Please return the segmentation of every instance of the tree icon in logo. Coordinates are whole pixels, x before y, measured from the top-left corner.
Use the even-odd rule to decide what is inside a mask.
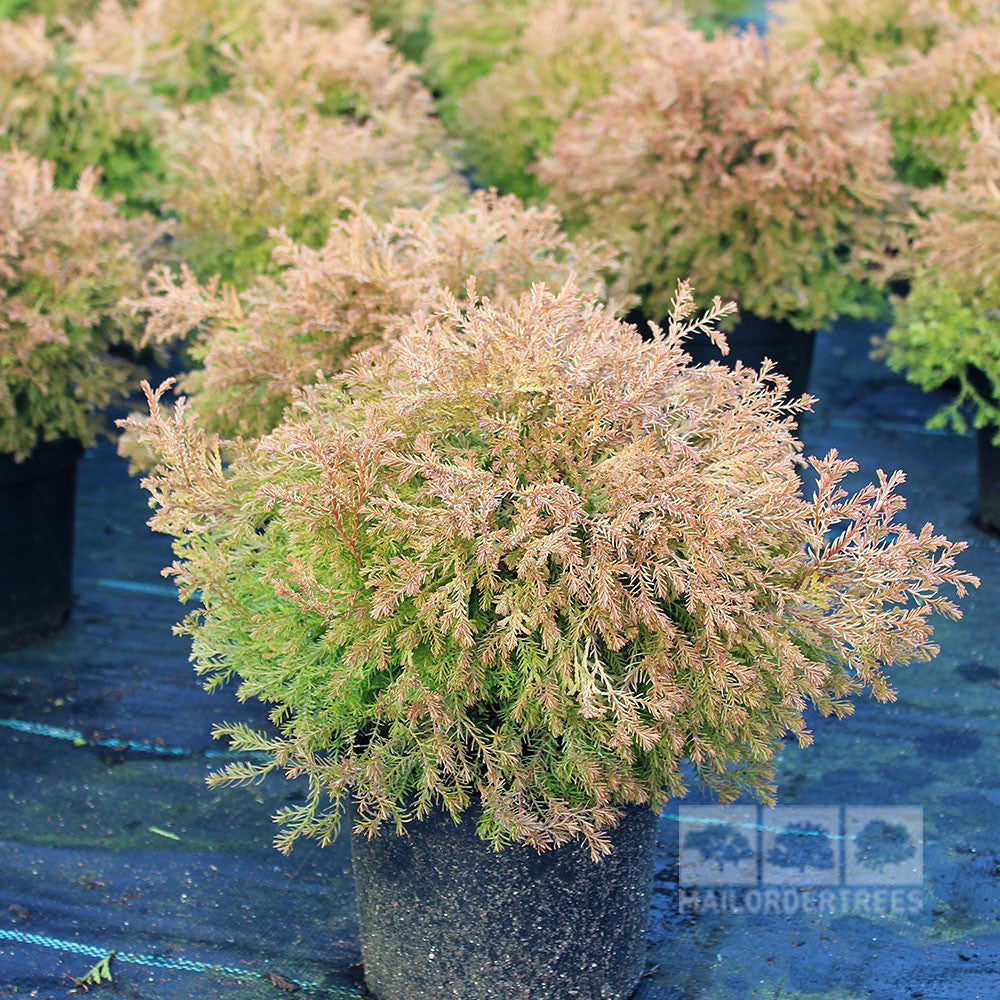
[[[818,824],[810,822],[796,822],[788,825],[776,836],[767,856],[768,863],[782,869],[795,869],[803,873],[808,869],[830,870],[835,867],[835,858],[828,829]]]
[[[685,850],[698,852],[703,861],[714,863],[720,873],[728,865],[738,865],[742,862],[754,857],[756,853],[752,848],[746,836],[733,827],[726,824],[715,823],[692,832],[685,837],[684,846]]]
[[[855,838],[857,864],[880,873],[888,866],[895,865],[914,857],[916,853],[916,847],[908,830],[904,825],[889,823],[881,819],[873,819],[867,823]]]

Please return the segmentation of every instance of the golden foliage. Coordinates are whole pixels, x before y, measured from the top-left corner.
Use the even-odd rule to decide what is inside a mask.
[[[963,144],[961,165],[950,172],[944,185],[920,192],[912,244],[908,254],[911,282],[910,295],[895,302],[895,321],[888,335],[889,360],[893,367],[906,370],[909,379],[929,390],[955,379],[961,387],[950,404],[936,415],[933,424],[950,423],[960,430],[965,430],[964,404],[973,403],[976,427],[991,425],[1000,432],[1000,280],[1000,119],[982,106],[972,116],[973,137]],[[986,386],[970,376],[970,366],[980,372]]]
[[[223,94],[171,116],[167,142],[170,153],[170,181],[163,203],[179,216],[178,245],[181,254],[203,278],[219,273],[225,280],[245,281],[271,267],[271,229],[284,227],[294,240],[318,247],[325,239],[332,221],[346,211],[344,200],[365,200],[372,212],[386,218],[394,206],[421,205],[436,197],[454,197],[461,186],[441,153],[422,153],[409,138],[379,129],[372,121],[362,125],[309,111],[294,112],[271,103],[263,97],[239,99]]]
[[[773,21],[769,32],[792,47],[808,47],[818,40],[824,51],[842,61],[862,66],[871,59],[891,66],[906,63],[969,26],[995,19],[998,12],[995,0],[771,0],[768,6]]]
[[[725,800],[746,789],[771,800],[775,750],[788,729],[809,743],[802,712],[810,702],[826,714],[847,714],[850,695],[868,689],[880,700],[893,698],[885,667],[931,657],[931,615],[959,616],[944,588],[962,593],[977,581],[953,565],[963,545],[900,524],[899,472],[851,494],[841,484],[857,466],[833,454],[811,461],[819,480],[812,498],[803,497],[786,379],[742,368],[685,366],[684,338],[718,334],[714,324],[732,309],[716,299],[708,315],[697,316],[686,285],[676,295],[669,327],[649,343],[571,285],[555,293],[539,288],[502,304],[444,299],[435,314],[415,319],[389,352],[368,353],[342,375],[309,387],[270,436],[231,445],[232,463],[224,467],[218,439],[201,429],[183,403],[170,415],[150,392],[151,415],[139,431],[161,461],[148,480],[155,529],[174,536],[179,590],[201,604],[185,621],[197,667],[211,685],[238,679],[240,695],[272,703],[273,734],[224,725],[234,748],[262,750],[269,760],[222,769],[215,781],[252,782],[271,769],[310,778],[309,798],[279,814],[283,850],[304,833],[329,841],[339,821],[338,799],[347,791],[357,799],[362,828],[399,827],[438,803],[457,814],[477,798],[483,809],[478,832],[497,846],[517,840],[542,850],[581,837],[598,856],[622,805],[684,795],[683,760]]]
[[[961,161],[963,144],[972,137],[971,117],[976,104],[984,102],[1000,112],[1000,16],[990,23],[966,30],[936,45],[924,55],[873,78],[874,101],[879,113],[890,119],[897,147],[896,157],[903,180],[921,187],[937,184]]]
[[[227,436],[260,436],[275,427],[298,388],[339,372],[357,352],[391,342],[415,312],[429,307],[443,287],[458,295],[473,276],[479,292],[504,303],[536,281],[560,288],[572,274],[580,286],[606,299],[621,292],[608,284],[618,264],[610,248],[582,240],[571,242],[560,230],[556,209],[524,209],[514,196],[501,198],[478,191],[464,211],[445,214],[433,203],[422,209],[396,209],[387,222],[362,208],[335,222],[323,246],[316,250],[295,243],[286,232],[279,235],[274,255],[279,275],[259,280],[240,293],[215,281],[202,285],[188,269],[176,274],[164,269],[151,275],[144,297],[129,304],[148,317],[146,339],[162,344],[193,336],[193,355],[203,364],[182,382],[204,427]]]
[[[56,181],[62,186],[71,186],[86,166],[101,167],[103,189],[124,194],[132,208],[153,207],[148,192],[150,175],[155,177],[160,167],[155,142],[157,117],[160,104],[131,61],[118,52],[119,58],[109,58],[99,31],[86,24],[66,27],[66,31],[50,37],[44,17],[30,17],[17,21],[0,21],[0,148],[15,146],[56,164]]]
[[[125,390],[135,377],[134,367],[110,354],[111,346],[124,341],[137,343],[140,331],[118,307],[120,297],[137,292],[144,269],[150,263],[153,244],[163,231],[147,218],[125,220],[113,204],[97,195],[98,174],[92,170],[83,172],[74,190],[59,190],[54,185],[55,166],[17,151],[0,155],[0,452],[11,453],[20,461],[39,443],[67,436],[90,444],[100,423],[100,409]]]
[[[625,245],[635,268],[634,283],[650,316],[663,315],[676,280],[685,278],[739,300],[742,308],[763,316],[786,320],[803,329],[817,329],[838,314],[859,314],[881,308],[879,259],[901,239],[888,129],[869,108],[867,95],[854,69],[833,70],[811,52],[793,51],[773,40],[766,45],[755,33],[721,33],[710,40],[680,26],[663,27],[625,69],[610,93],[565,122],[537,171],[568,218]]]

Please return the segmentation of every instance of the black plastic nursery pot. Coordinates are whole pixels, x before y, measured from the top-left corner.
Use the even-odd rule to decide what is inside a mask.
[[[619,825],[609,832],[614,852],[597,863],[578,842],[542,853],[521,845],[495,851],[476,835],[476,815],[468,810],[457,825],[441,810],[407,826],[402,836],[391,830],[370,839],[352,832],[352,846],[366,986],[380,1000],[625,1000],[633,994],[645,968],[649,911],[655,857],[657,816],[647,807],[629,807]]]
[[[998,430],[994,425],[977,429],[978,499],[978,521],[981,527],[995,533],[1000,533],[1000,448],[992,442]],[[968,370],[968,377],[975,390],[986,399],[996,404],[991,383],[982,371],[971,366]]]
[[[1000,533],[1000,447],[993,444],[993,438],[998,428],[991,426],[977,430],[978,474],[978,519],[981,526],[995,533]]]
[[[2,528],[0,553],[0,651],[21,646],[58,628],[68,617],[72,602],[72,573],[76,472],[82,446],[75,440],[63,439],[41,445],[22,462],[15,462],[11,455],[0,455],[0,524]]]
[[[801,397],[808,389],[816,336],[813,332],[799,330],[787,322],[757,316],[751,313],[741,313],[738,323],[726,334],[730,352],[724,356],[707,337],[697,336],[686,340],[684,350],[691,355],[694,364],[704,365],[716,360],[734,368],[737,361],[758,370],[766,357],[773,361],[778,372],[790,379],[789,398]],[[648,330],[648,322],[637,312],[627,316],[628,321],[637,324],[641,330]]]

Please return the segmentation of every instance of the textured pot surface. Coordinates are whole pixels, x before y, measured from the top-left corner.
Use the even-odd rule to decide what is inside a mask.
[[[403,836],[389,831],[370,840],[352,833],[352,854],[356,881],[366,985],[381,1000],[624,1000],[633,993],[645,967],[647,926],[656,844],[656,815],[646,807],[631,807],[610,835],[616,850],[597,864],[585,848],[575,844],[541,854],[520,845],[496,852],[475,835],[475,816],[467,812],[458,826],[445,813],[435,812],[422,822],[410,824]]]
[[[1000,448],[992,443],[996,428],[991,426],[977,430],[978,476],[978,520],[981,526],[995,533],[1000,533]]]
[[[61,440],[39,446],[24,462],[16,463],[10,455],[0,455],[0,524],[4,525],[0,544],[0,650],[23,645],[59,627],[68,616],[72,601],[72,571],[76,470],[82,447],[75,441]]]
[[[816,337],[814,333],[799,330],[787,322],[759,317],[751,313],[741,313],[738,323],[727,335],[730,351],[725,357],[706,336],[696,336],[685,341],[684,349],[690,354],[695,365],[704,365],[717,361],[734,367],[737,361],[758,371],[765,357],[774,362],[778,372],[790,379],[789,398],[796,398],[804,394],[808,389]],[[626,317],[644,332],[648,331],[648,321],[637,311]]]

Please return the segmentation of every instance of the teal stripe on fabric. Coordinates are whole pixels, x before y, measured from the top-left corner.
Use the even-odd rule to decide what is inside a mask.
[[[176,600],[178,596],[176,588],[169,585],[144,583],[140,582],[107,578],[100,578],[95,581],[97,585],[102,587],[146,594],[168,597]]]
[[[153,744],[139,741],[108,738],[102,739],[88,738],[79,730],[53,726],[47,724],[15,719],[0,719],[0,727],[35,735],[58,739],[80,745],[95,746],[121,750],[126,749],[162,756],[175,757],[197,757],[225,759],[251,758],[259,755],[251,752],[237,753],[226,751],[195,751],[183,748]]]
[[[217,974],[246,979],[269,980],[268,974],[244,968],[212,964],[178,957],[147,955],[54,938],[48,936],[10,929],[0,928],[0,939],[98,958],[102,958],[114,950],[114,960],[129,964],[199,973]],[[318,990],[346,997],[358,998],[363,995],[354,988],[335,985],[327,986],[286,976],[281,976],[287,982],[302,989]]]

